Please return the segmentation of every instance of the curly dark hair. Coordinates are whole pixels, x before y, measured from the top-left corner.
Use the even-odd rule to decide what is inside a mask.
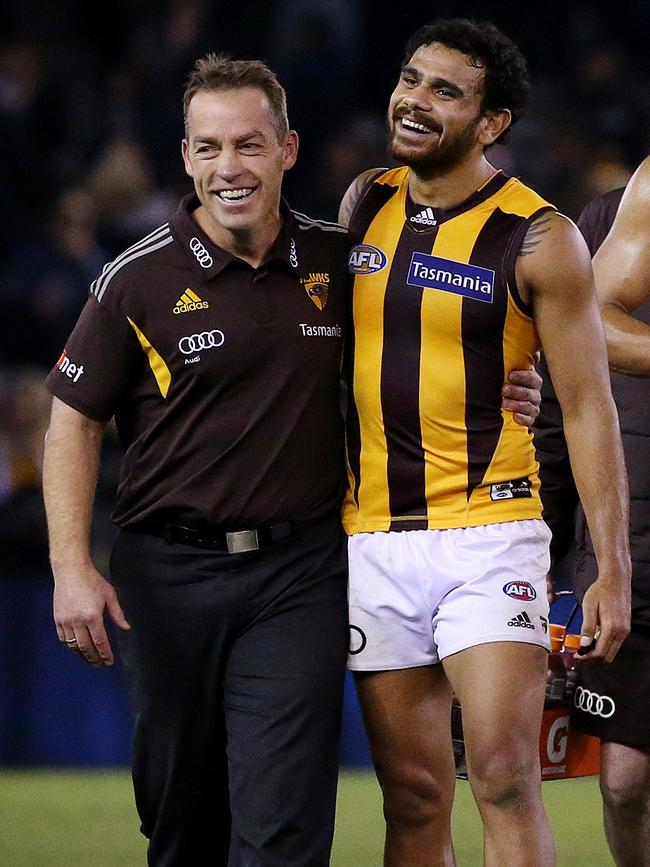
[[[491,22],[475,19],[439,19],[418,29],[408,41],[402,67],[407,65],[418,48],[435,42],[461,52],[469,57],[472,65],[485,70],[484,89],[481,105],[481,111],[508,109],[512,115],[511,127],[521,117],[527,101],[529,86],[527,63],[519,48]],[[510,126],[496,141],[504,142],[508,134]]]

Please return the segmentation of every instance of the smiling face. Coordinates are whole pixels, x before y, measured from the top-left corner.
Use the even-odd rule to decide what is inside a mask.
[[[390,99],[388,114],[389,144],[392,156],[424,175],[457,165],[475,149],[478,155],[489,142],[484,135],[489,119],[481,111],[484,70],[471,65],[468,57],[459,51],[435,42],[418,48],[401,72],[399,81]]]
[[[209,236],[220,246],[228,250],[234,238],[254,243],[256,237],[263,238],[278,231],[280,223],[279,206],[283,173],[295,164],[298,145],[297,134],[293,131],[283,134],[278,133],[268,99],[262,90],[255,86],[233,89],[197,92],[191,100],[187,114],[187,136],[181,145],[186,172],[192,179],[203,210],[198,219]]]

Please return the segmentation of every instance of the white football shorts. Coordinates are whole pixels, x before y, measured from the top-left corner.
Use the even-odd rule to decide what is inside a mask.
[[[549,547],[551,532],[542,519],[531,519],[456,529],[359,533],[348,539],[350,644],[348,668],[359,671],[395,670],[434,664],[448,656],[475,645],[499,641],[527,642],[549,648],[546,576],[550,566]]]

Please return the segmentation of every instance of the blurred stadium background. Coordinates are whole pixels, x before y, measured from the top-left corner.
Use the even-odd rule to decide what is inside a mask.
[[[119,666],[99,673],[85,668],[59,646],[50,619],[51,592],[40,490],[40,457],[50,402],[42,384],[83,304],[90,281],[106,260],[166,220],[190,185],[180,161],[182,85],[194,59],[209,50],[265,59],[279,74],[288,92],[290,120],[302,137],[299,164],[287,177],[285,191],[293,207],[318,217],[335,220],[340,196],[360,169],[384,164],[384,107],[397,73],[406,37],[420,24],[439,15],[475,15],[493,20],[517,41],[529,59],[533,87],[529,112],[515,129],[509,144],[492,149],[492,161],[536,188],[574,219],[593,195],[623,184],[650,147],[649,2],[508,4],[493,2],[411,2],[386,16],[372,0],[254,0],[240,4],[211,0],[123,0],[97,5],[76,0],[0,0],[0,547],[0,863],[5,866],[137,864],[143,859],[126,775],[130,719]],[[564,864],[609,865],[602,835],[597,785],[594,779],[545,785]],[[344,771],[335,865],[379,864],[381,825],[378,794],[371,776]],[[98,566],[106,568],[112,537],[109,517],[119,462],[117,443],[107,436],[92,542]],[[368,753],[352,689],[348,687],[342,753],[343,769],[368,768]],[[480,864],[478,825],[464,783],[460,785],[456,823],[462,865]],[[43,768],[90,770],[68,779],[36,772]]]

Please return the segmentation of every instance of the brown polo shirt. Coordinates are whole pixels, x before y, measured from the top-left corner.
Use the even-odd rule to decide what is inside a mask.
[[[304,217],[282,204],[283,226],[265,261],[256,269],[213,244],[190,216],[199,200],[187,195],[172,219],[108,263],[90,288],[89,299],[60,358],[46,380],[53,395],[96,421],[114,417],[125,452],[113,519],[120,526],[174,522],[200,527],[240,529],[283,520],[313,520],[338,509],[342,490],[343,438],[339,396],[340,363],[347,309],[347,232],[342,227]]]

